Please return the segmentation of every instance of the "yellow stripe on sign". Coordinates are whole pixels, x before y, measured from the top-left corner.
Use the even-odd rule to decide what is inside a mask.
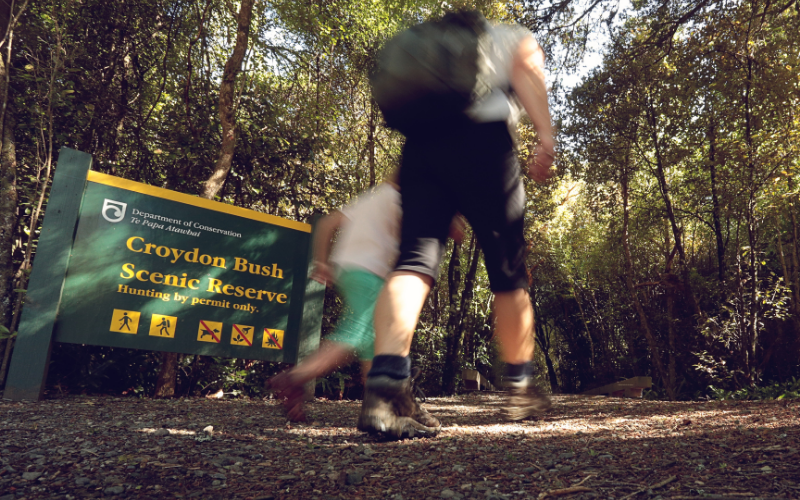
[[[307,224],[222,203],[136,182],[90,170],[87,176],[87,181],[119,188],[151,196],[228,214],[300,231],[310,233],[312,227]]]

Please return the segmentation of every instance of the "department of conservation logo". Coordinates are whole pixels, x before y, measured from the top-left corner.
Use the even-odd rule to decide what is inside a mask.
[[[113,200],[105,199],[101,212],[102,217],[109,222],[114,223],[120,222],[125,216],[127,204]]]

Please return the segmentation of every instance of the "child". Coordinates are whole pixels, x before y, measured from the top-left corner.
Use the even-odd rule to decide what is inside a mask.
[[[318,351],[303,360],[293,368],[271,378],[268,384],[282,398],[289,420],[305,421],[303,402],[305,398],[304,384],[313,379],[327,374],[348,362],[355,356],[361,361],[363,379],[370,370],[374,353],[374,335],[373,319],[375,304],[386,277],[392,270],[399,251],[398,243],[401,213],[399,193],[395,178],[393,177],[371,190],[362,194],[352,203],[323,218],[319,223],[314,238],[314,270],[311,278],[323,283],[335,283],[345,302],[345,310],[334,333],[327,337]],[[413,417],[428,427],[439,428],[439,421],[417,406]],[[341,232],[331,253],[332,239],[339,228]]]

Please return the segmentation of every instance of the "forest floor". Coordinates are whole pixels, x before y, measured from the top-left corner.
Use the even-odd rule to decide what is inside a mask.
[[[511,424],[498,420],[502,394],[483,393],[447,398],[429,398],[425,406],[444,423],[438,437],[385,442],[355,430],[359,401],[316,401],[309,405],[310,424],[288,424],[277,401],[237,399],[210,400],[206,398],[166,400],[75,396],[30,403],[0,402],[0,500],[121,498],[278,499],[557,498],[690,499],[800,498],[800,401],[754,402],[668,402],[598,397],[555,396],[553,409],[538,420]]]

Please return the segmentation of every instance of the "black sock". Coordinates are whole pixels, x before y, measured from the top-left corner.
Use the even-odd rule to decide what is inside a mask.
[[[531,361],[519,364],[506,364],[506,373],[504,379],[510,382],[521,382],[532,375],[533,371],[532,363]]]
[[[387,355],[376,355],[373,360],[372,367],[367,376],[372,377],[381,375],[385,375],[398,380],[408,378],[411,374],[411,361],[409,356]]]

